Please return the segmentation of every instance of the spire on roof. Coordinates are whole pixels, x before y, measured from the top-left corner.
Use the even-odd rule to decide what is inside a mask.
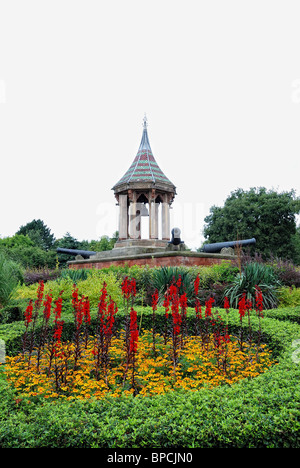
[[[143,127],[146,128],[148,126],[146,113],[144,114],[143,123]]]
[[[146,115],[146,113],[143,120],[143,133],[140,145],[138,152],[142,150],[150,151],[152,153],[149,141],[147,129],[148,123]]]
[[[137,154],[131,165],[125,174],[113,188],[114,190],[119,189],[118,191],[126,184],[132,184],[137,185],[148,183],[156,185],[159,184],[170,187],[172,191],[175,191],[175,187],[169,179],[167,178],[159,167],[154,157],[151,149],[147,129],[148,123],[146,113],[143,120],[143,134]]]

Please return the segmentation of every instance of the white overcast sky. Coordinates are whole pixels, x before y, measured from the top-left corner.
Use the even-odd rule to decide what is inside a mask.
[[[96,239],[105,234],[111,236],[118,228],[118,210],[111,188],[126,172],[137,152],[142,134],[142,122],[145,111],[148,118],[148,133],[154,157],[167,176],[177,186],[177,195],[173,204],[171,227],[180,227],[184,241],[192,248],[202,245],[204,219],[212,205],[222,206],[229,194],[237,188],[264,187],[281,191],[295,190],[300,197],[300,2],[288,0],[180,0],[0,0],[0,237],[12,236],[23,224],[41,218],[58,239],[68,232],[79,240]]]

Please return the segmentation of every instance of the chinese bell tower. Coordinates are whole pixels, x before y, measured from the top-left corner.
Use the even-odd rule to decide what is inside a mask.
[[[122,247],[137,246],[141,245],[161,248],[165,248],[170,238],[170,207],[176,194],[176,188],[172,182],[167,178],[158,165],[153,155],[149,141],[147,127],[147,120],[145,115],[143,122],[143,132],[141,142],[137,154],[128,170],[118,182],[114,185],[113,190],[119,206],[119,239],[114,248]],[[143,216],[149,216],[149,235],[147,239],[141,239],[141,225]]]

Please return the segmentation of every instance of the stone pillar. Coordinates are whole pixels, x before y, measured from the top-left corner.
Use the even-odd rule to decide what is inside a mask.
[[[141,212],[138,208],[136,211],[136,237],[137,239],[141,239]],[[138,205],[137,203],[136,205]]]
[[[119,238],[120,240],[124,240],[128,238],[128,218],[127,199],[127,195],[119,195]]]
[[[136,205],[137,205],[135,200],[132,200],[129,206],[129,235],[130,239],[136,239],[138,238],[137,225],[137,217],[136,213],[137,209]]]
[[[169,209],[170,207],[168,202],[165,196],[165,198],[162,204],[162,240],[170,240],[170,214]]]
[[[149,238],[152,239],[158,239],[158,205],[159,204],[155,203],[155,200],[151,200],[149,204]]]

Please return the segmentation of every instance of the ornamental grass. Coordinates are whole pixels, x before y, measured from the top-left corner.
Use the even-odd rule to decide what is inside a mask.
[[[206,302],[203,312],[198,298],[199,278],[195,279],[194,288],[195,297],[194,332],[192,337],[188,331],[186,316],[187,308],[187,294],[182,289],[181,279],[172,281],[164,296],[165,324],[163,333],[156,332],[157,290],[152,297],[152,330],[141,329],[134,306],[136,291],[135,279],[125,277],[122,284],[123,305],[125,313],[124,327],[120,330],[114,325],[118,309],[112,298],[108,296],[105,282],[100,292],[97,314],[97,324],[94,335],[90,334],[91,317],[88,297],[78,295],[77,286],[73,287],[72,300],[74,320],[73,340],[61,341],[64,323],[61,319],[62,294],[52,303],[51,293],[43,297],[43,282],[39,283],[36,302],[30,301],[24,315],[25,323],[22,353],[7,359],[5,372],[9,382],[16,390],[19,398],[40,396],[49,399],[85,399],[92,398],[101,399],[108,395],[115,397],[132,394],[136,397],[151,396],[181,389],[196,391],[206,387],[210,388],[220,385],[230,385],[242,379],[256,377],[275,363],[270,352],[262,341],[260,330],[254,340],[251,325],[251,312],[253,307],[259,319],[263,320],[262,293],[256,288],[256,302],[254,306],[243,296],[239,302],[240,332],[237,336],[228,334],[227,320],[222,320],[217,311],[212,311],[213,298]],[[230,313],[227,299],[225,299],[226,314]],[[247,334],[243,325],[245,320],[249,323]],[[41,327],[36,326],[38,318],[42,323]]]

